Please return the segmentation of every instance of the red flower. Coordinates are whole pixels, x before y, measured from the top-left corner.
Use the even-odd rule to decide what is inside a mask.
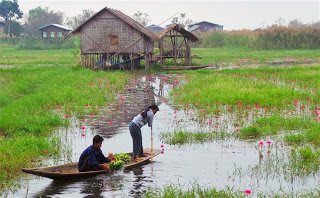
[[[237,103],[237,108],[242,108],[243,107],[243,103],[242,102],[238,100]]]
[[[246,195],[249,195],[253,192],[249,189],[247,189],[244,191]]]
[[[82,130],[84,131],[86,128],[85,126],[82,126],[81,129]]]
[[[294,101],[294,105],[297,105],[299,102],[299,100],[295,99]]]
[[[261,108],[261,105],[259,104],[255,104],[255,106],[257,109]]]

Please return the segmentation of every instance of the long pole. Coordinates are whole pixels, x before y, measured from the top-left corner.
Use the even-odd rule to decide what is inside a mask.
[[[151,126],[151,162],[153,162],[153,131]]]

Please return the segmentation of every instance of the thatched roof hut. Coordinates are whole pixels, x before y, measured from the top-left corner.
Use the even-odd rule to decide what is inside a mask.
[[[105,7],[90,18],[70,33],[73,34],[80,34],[81,42],[81,47],[82,65],[94,68],[135,68],[140,65],[140,60],[145,58],[145,68],[149,68],[154,42],[159,40],[157,36],[130,17],[122,13],[121,11]]]

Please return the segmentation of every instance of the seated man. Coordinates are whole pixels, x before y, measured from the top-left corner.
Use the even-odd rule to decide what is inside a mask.
[[[104,164],[111,161],[109,158],[104,156],[101,150],[103,139],[100,135],[95,135],[93,138],[93,145],[90,146],[83,151],[79,159],[78,166],[79,173],[80,172],[92,171],[103,170],[109,170],[108,164]]]

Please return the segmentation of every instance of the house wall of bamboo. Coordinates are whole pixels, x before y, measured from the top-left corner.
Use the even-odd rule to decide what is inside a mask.
[[[111,54],[115,53],[128,54],[141,54],[148,53],[152,52],[153,48],[153,42],[150,38],[143,36],[143,34],[129,25],[125,22],[117,17],[107,10],[105,10],[99,14],[87,23],[81,28],[81,54]]]

